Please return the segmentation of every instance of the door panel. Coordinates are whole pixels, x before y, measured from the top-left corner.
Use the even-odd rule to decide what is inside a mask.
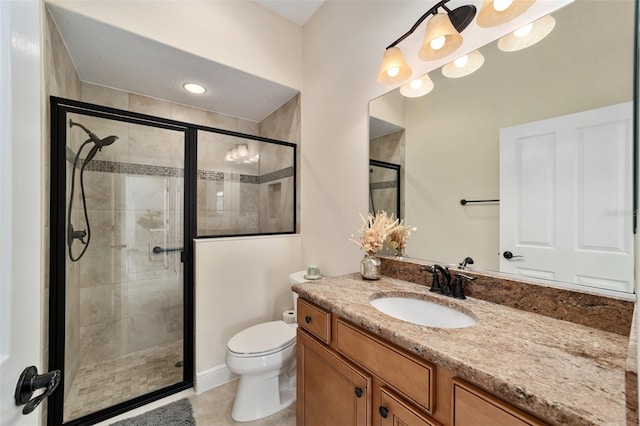
[[[42,186],[43,178],[42,133],[40,69],[40,3],[36,1],[11,2],[1,1],[0,6],[0,424],[8,426],[31,426],[39,424],[40,410],[38,409],[27,415],[22,414],[23,407],[16,406],[13,395],[22,370],[31,365],[42,366],[42,348],[41,343],[43,291],[42,274],[43,223]]]
[[[632,102],[612,106],[503,129],[500,134],[501,159],[500,271],[539,278],[550,279],[623,292],[633,292],[632,131]],[[508,250],[517,256],[507,260],[502,254]]]

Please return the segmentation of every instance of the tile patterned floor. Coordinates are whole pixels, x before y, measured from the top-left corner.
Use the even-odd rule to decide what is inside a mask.
[[[182,368],[175,367],[175,363],[182,360],[182,340],[173,343],[134,353],[115,359],[93,363],[81,366],[72,385],[65,402],[64,417],[65,421],[78,418],[99,410],[167,386],[182,381]]]
[[[193,413],[197,426],[227,426],[236,425],[259,426],[295,426],[296,422],[296,414],[295,403],[289,407],[273,415],[257,421],[240,423],[234,421],[231,417],[231,412],[236,391],[239,382],[236,380],[229,383],[200,394],[189,397],[193,409]]]

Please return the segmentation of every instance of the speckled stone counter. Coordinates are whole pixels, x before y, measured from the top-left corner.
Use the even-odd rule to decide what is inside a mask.
[[[465,294],[469,296],[526,311],[536,313],[602,330],[629,336],[635,303],[633,301],[575,291],[526,282],[526,278],[515,279],[494,273],[489,274],[467,269],[463,273],[476,277],[476,280],[465,284]],[[423,270],[429,263],[415,259],[380,256],[382,274],[389,277],[427,285],[431,285],[431,276]],[[451,272],[456,274],[456,268],[452,267]]]
[[[376,281],[366,281],[356,274],[293,285],[292,289],[302,297],[342,317],[384,339],[421,357],[437,366],[450,370],[457,376],[481,387],[508,402],[534,414],[541,419],[556,425],[624,425],[626,421],[625,398],[625,365],[628,347],[628,337],[477,299],[458,300],[431,293],[426,286],[386,277]],[[479,322],[471,327],[459,329],[440,329],[421,326],[394,319],[373,308],[369,302],[374,298],[409,295],[453,307],[474,317]]]
[[[640,424],[638,412],[638,355],[637,351],[638,343],[638,308],[636,304],[629,340],[628,353],[625,376],[626,380],[625,387],[626,391],[627,425],[636,425]]]

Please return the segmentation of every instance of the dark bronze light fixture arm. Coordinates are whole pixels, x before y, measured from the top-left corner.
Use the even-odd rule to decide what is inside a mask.
[[[474,5],[465,5],[452,10],[446,7],[446,4],[451,0],[441,0],[418,19],[414,25],[404,34],[387,47],[385,48],[388,49],[394,47],[411,35],[429,15],[433,15],[437,14],[439,8],[443,8],[447,13],[453,25],[456,29],[459,32],[463,31],[475,17],[476,9]]]

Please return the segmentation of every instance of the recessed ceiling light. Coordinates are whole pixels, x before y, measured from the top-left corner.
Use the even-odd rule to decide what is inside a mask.
[[[192,93],[197,94],[202,94],[206,92],[206,88],[196,83],[186,83],[184,84],[183,85],[184,89]]]

